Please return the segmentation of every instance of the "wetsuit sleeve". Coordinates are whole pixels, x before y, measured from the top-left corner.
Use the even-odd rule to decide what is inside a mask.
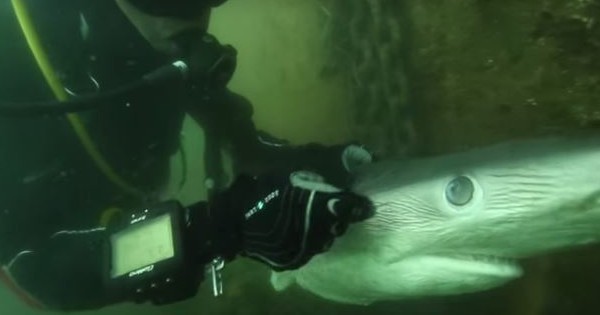
[[[227,0],[171,0],[167,1],[163,0],[128,0],[128,2],[147,14],[163,17],[172,17],[186,19],[198,17],[200,15],[208,8],[217,6],[225,2]]]
[[[109,233],[103,227],[85,230],[60,231],[41,241],[31,250],[23,250],[0,265],[0,285],[4,284],[27,304],[36,308],[54,311],[79,311],[94,310],[121,303],[164,305],[178,302],[195,296],[204,279],[205,266],[218,256],[231,260],[235,258],[239,249],[236,230],[237,226],[231,224],[232,220],[219,211],[211,212],[208,202],[201,201],[187,207],[185,215],[187,221],[185,226],[182,246],[187,246],[189,255],[186,268],[193,267],[185,270],[172,270],[173,272],[186,271],[178,285],[167,290],[141,296],[127,291],[107,287],[106,275],[107,269],[107,259],[106,246],[109,239]]]
[[[342,162],[342,151],[346,148],[347,144],[329,146],[316,143],[310,143],[299,145],[293,145],[284,140],[278,139],[256,128],[252,118],[253,114],[253,107],[249,100],[243,96],[226,89],[226,90],[210,98],[211,105],[196,101],[188,110],[191,116],[204,128],[208,142],[216,139],[224,146],[229,149],[234,162],[236,173],[245,173],[259,175],[265,172],[280,171],[289,171],[295,169],[304,169],[316,172],[325,177],[329,183],[341,187],[347,187],[351,179]],[[200,99],[199,95],[195,99]]]
[[[95,309],[120,302],[121,298],[117,296],[110,296],[111,293],[104,290],[103,281],[103,248],[102,243],[106,234],[103,229],[83,231],[67,231],[56,233],[36,250],[29,250],[23,251],[14,257],[6,266],[2,267],[0,278],[5,284],[28,304],[37,308],[66,311]]]

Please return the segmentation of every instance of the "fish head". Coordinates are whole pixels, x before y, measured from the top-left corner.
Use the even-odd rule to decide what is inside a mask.
[[[600,175],[600,140],[572,141],[563,138],[516,142],[426,159],[381,162],[366,168],[358,178],[355,190],[371,198],[377,209],[373,218],[352,226],[344,236],[338,239],[330,251],[315,257],[304,267],[294,271],[272,274],[272,283],[279,291],[294,283],[327,299],[351,304],[368,304],[376,301],[469,293],[494,288],[521,276],[524,272],[517,260],[559,249],[596,242],[600,239]]]

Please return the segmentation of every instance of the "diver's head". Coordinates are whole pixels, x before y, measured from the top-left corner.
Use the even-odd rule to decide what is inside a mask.
[[[164,35],[171,48],[170,55],[157,51],[138,31],[144,32],[156,28],[170,28],[151,16],[144,20],[135,15],[129,20],[115,3],[104,0],[101,4],[84,2],[70,3],[58,6],[30,6],[23,0],[15,0],[13,9],[15,16],[9,29],[18,38],[22,52],[14,54],[15,59],[23,59],[25,64],[30,64],[31,74],[21,74],[22,68],[11,66],[3,72],[18,78],[38,77],[43,80],[36,86],[30,79],[21,81],[22,87],[8,89],[30,92],[32,87],[42,86],[41,91],[47,90],[44,85],[50,87],[51,93],[28,94],[23,98],[5,94],[0,95],[0,115],[36,115],[69,113],[131,103],[122,101],[132,94],[151,93],[171,85],[187,85],[201,91],[224,88],[231,78],[236,67],[236,51],[230,46],[221,44],[212,36],[206,33],[207,15],[173,26]],[[2,54],[9,61],[11,54]]]

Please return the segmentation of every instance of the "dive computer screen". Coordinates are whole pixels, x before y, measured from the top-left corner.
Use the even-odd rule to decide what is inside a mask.
[[[111,277],[116,278],[168,259],[175,255],[172,218],[168,213],[145,221],[141,221],[131,225],[127,228],[111,236],[110,240],[112,247],[112,264]]]

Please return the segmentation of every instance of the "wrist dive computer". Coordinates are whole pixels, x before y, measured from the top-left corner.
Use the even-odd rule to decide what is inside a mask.
[[[191,207],[185,208],[177,201],[168,201],[124,214],[117,220],[108,226],[105,247],[104,277],[106,290],[112,295],[120,296],[138,303],[149,301],[157,305],[168,304],[188,299],[195,296],[208,268],[211,273],[215,295],[222,293],[220,274],[224,261],[218,257],[211,257],[202,252],[205,246],[199,237],[203,233],[197,230],[200,225],[193,220],[199,217],[190,212],[201,210]],[[207,238],[206,243],[211,243]]]

